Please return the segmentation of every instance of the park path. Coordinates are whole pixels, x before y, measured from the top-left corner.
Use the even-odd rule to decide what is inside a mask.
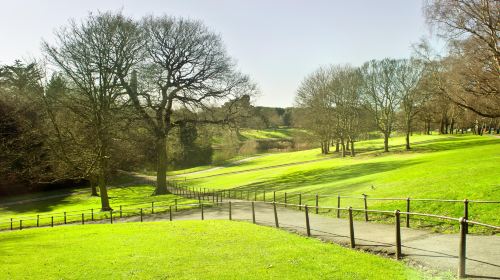
[[[402,227],[401,231],[402,239],[402,251],[405,260],[413,265],[420,266],[432,271],[449,271],[455,275],[458,268],[458,260],[459,238],[458,234],[442,234]],[[467,257],[466,272],[469,277],[476,279],[500,279],[500,236],[482,236],[470,234],[467,237]],[[356,248],[372,252],[385,254],[393,256],[395,252],[395,226],[392,225],[359,221],[354,221]],[[350,241],[348,220],[328,217],[314,214],[310,210],[311,237],[348,246]],[[279,206],[277,209],[280,228],[295,233],[306,235],[305,212]],[[272,204],[260,202],[255,202],[256,224],[268,226],[275,226],[274,214]],[[252,222],[251,204],[247,201],[232,200],[232,220]],[[225,220],[229,219],[227,200],[222,206],[204,207],[204,220]],[[173,220],[201,220],[201,212],[199,208],[173,213]],[[144,221],[157,221],[169,219],[169,213],[160,213],[152,215],[144,216]],[[138,222],[140,217],[130,217],[116,220],[116,222]]]

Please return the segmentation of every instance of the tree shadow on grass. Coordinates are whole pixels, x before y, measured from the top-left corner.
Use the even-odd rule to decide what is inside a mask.
[[[241,190],[255,190],[280,191],[293,190],[299,188],[315,185],[321,185],[354,178],[393,170],[421,163],[421,160],[395,160],[391,161],[354,164],[332,168],[320,168],[312,170],[300,171],[267,180],[252,183],[235,188]],[[357,189],[363,188],[363,182],[356,182],[355,184],[331,187],[326,186],[315,189],[315,192],[332,194],[332,189],[335,189],[335,193],[351,193]]]

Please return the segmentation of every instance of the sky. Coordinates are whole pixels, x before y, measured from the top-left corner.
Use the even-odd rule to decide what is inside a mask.
[[[10,64],[16,59],[26,59],[41,58],[41,39],[52,42],[54,30],[67,24],[69,19],[83,19],[89,12],[121,10],[126,15],[139,19],[146,15],[169,15],[201,20],[215,32],[221,35],[229,54],[236,62],[240,71],[249,75],[258,86],[260,94],[255,102],[256,105],[285,107],[293,105],[296,91],[304,77],[322,65],[347,63],[357,66],[368,60],[388,57],[405,58],[412,54],[411,45],[430,33],[422,13],[423,0],[359,0],[355,1],[341,0],[184,0],[87,0],[83,1],[69,0],[0,0],[0,64]]]

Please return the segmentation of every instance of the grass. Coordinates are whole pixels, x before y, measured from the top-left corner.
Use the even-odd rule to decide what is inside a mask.
[[[187,177],[189,186],[210,188],[225,189],[280,191],[279,198],[283,199],[283,192],[331,195],[360,195],[364,193],[372,197],[400,197],[425,198],[487,200],[500,200],[499,178],[500,174],[500,139],[487,136],[422,136],[413,138],[421,143],[414,144],[411,152],[404,151],[402,138],[391,139],[391,144],[398,146],[389,153],[383,153],[379,150],[372,151],[382,146],[381,139],[357,143],[357,147],[366,152],[354,158],[344,158],[332,157],[326,160],[290,166],[259,170],[254,169],[284,163],[303,162],[307,160],[322,158],[318,150],[313,150],[289,153],[276,154],[248,161],[241,165]],[[463,215],[463,203],[435,203],[413,202],[410,210],[459,217]],[[470,203],[469,219],[499,225],[500,221],[498,214],[498,204],[478,204]],[[369,208],[392,210],[398,209],[405,210],[405,202],[369,201]],[[326,197],[321,199],[321,205],[337,206],[337,197]],[[342,200],[342,206],[362,207],[362,200]],[[296,203],[297,196],[289,195],[289,201]],[[313,204],[311,195],[305,203]],[[228,172],[247,171],[234,174]],[[473,227],[472,231],[482,231]]]
[[[81,210],[95,209],[96,219],[100,216],[107,217],[107,213],[98,213],[101,206],[101,202],[100,197],[96,197],[90,196],[90,190],[83,190],[78,190],[68,191],[65,193],[57,193],[62,196],[42,200],[24,203],[0,206],[0,229],[5,229],[10,227],[10,218],[19,219],[23,219],[23,225],[26,227],[36,225],[36,215],[41,214],[45,217],[41,219],[41,224],[46,224],[50,223],[50,215],[57,215],[54,219],[54,223],[61,223],[64,219],[61,213],[67,212],[72,214],[66,218],[68,222],[81,220]],[[152,196],[155,187],[148,185],[132,185],[134,186],[109,188],[108,193],[110,204],[115,210],[119,209],[120,204],[124,206],[124,211],[129,211],[133,209],[137,213],[136,209],[141,207],[150,209],[151,204],[154,200],[156,207],[164,206],[173,204],[176,198],[181,203],[190,203],[195,201],[190,200],[171,194]],[[26,196],[18,197],[21,199],[38,198],[43,194],[39,194],[36,196]],[[52,191],[49,195],[55,195]],[[91,214],[87,210],[86,215]],[[130,214],[138,214],[136,213],[127,213]]]
[[[250,140],[271,139],[289,139],[293,138],[296,134],[308,134],[308,132],[304,130],[292,128],[276,128],[272,129],[262,129],[258,130],[252,129],[244,129],[240,130],[240,140]]]
[[[41,278],[46,279],[423,279],[429,276],[406,266],[400,262],[322,242],[275,229],[240,222],[220,221],[177,221],[170,222],[129,223],[59,227],[0,233],[0,249],[3,259],[0,269],[0,274],[7,279]],[[39,252],[43,252],[42,258]]]

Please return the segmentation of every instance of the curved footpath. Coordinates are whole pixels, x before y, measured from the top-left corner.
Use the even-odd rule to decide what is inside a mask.
[[[458,260],[459,238],[458,234],[444,234],[434,233],[422,230],[401,227],[402,249],[404,260],[413,265],[421,267],[427,270],[444,272],[449,271],[455,275],[458,269]],[[475,279],[500,279],[500,236],[496,235],[490,236],[483,236],[467,234],[466,271],[468,277]],[[381,253],[393,256],[395,252],[395,229],[394,225],[355,221],[354,225],[356,248],[377,253]],[[350,241],[348,220],[328,217],[314,214],[310,212],[311,237],[348,246]],[[303,211],[294,210],[290,208],[277,207],[279,228],[306,236],[305,215]],[[274,214],[272,205],[256,201],[255,206],[256,223],[262,225],[275,226]],[[239,200],[232,200],[232,220],[252,222],[251,203]],[[225,220],[229,219],[228,205],[226,200],[222,206],[204,207],[204,219]],[[199,208],[173,213],[173,220],[201,220],[201,212]],[[144,221],[169,220],[169,213],[159,213],[152,215],[144,216]],[[116,222],[139,222],[139,217],[118,218]],[[105,223],[110,221],[100,221]]]

